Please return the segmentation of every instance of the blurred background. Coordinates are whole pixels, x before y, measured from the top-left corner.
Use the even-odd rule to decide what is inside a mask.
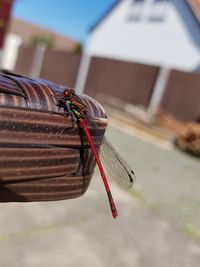
[[[106,109],[109,119],[107,135],[116,148],[135,170],[137,178],[134,188],[129,192],[124,192],[111,182],[114,197],[119,210],[120,217],[116,221],[111,218],[105,194],[97,170],[87,192],[82,198],[51,203],[1,204],[0,227],[0,266],[28,266],[150,266],[199,266],[200,262],[200,82],[200,0],[83,0],[0,0],[0,62],[1,68],[32,77],[48,79],[60,84],[75,88],[78,93],[85,93],[99,100]]]

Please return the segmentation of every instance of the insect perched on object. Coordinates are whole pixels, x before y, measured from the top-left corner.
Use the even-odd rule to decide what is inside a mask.
[[[113,177],[122,188],[127,189],[131,188],[135,179],[135,174],[124,160],[120,157],[111,144],[106,138],[100,131],[92,119],[87,112],[87,106],[83,102],[80,97],[75,94],[74,90],[69,89],[65,89],[63,93],[63,97],[58,100],[58,106],[68,113],[72,115],[72,117],[76,119],[78,125],[84,132],[86,137],[94,156],[100,172],[107,194],[110,206],[112,213],[112,215],[115,219],[118,215],[118,213],[112,196],[102,164],[96,148],[92,139],[88,126],[91,126],[95,131],[95,135],[99,137],[102,142],[100,150],[100,154],[110,175]]]

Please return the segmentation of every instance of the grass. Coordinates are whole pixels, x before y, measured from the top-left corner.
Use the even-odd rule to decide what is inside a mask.
[[[70,221],[63,221],[63,222],[46,225],[40,225],[36,227],[27,229],[24,229],[16,233],[1,234],[0,237],[0,243],[3,243],[12,241],[18,239],[26,239],[36,235],[46,234],[53,231],[67,226],[69,227],[73,227],[84,224],[86,222],[90,219],[88,218],[81,218],[76,220]]]
[[[200,239],[200,233],[199,229],[196,228],[195,225],[194,225],[190,222],[191,223],[186,223],[182,224],[182,230],[189,236],[193,239],[195,239],[199,241]]]
[[[200,204],[193,201],[178,201],[175,203],[169,203],[171,204],[163,203],[164,204],[157,202],[150,202],[146,199],[142,193],[142,192],[135,188],[128,193],[134,198],[134,199],[138,201],[138,203],[146,208],[150,211],[159,214],[157,213],[161,214],[161,210],[168,210],[169,213],[173,215],[173,214],[178,215],[178,216],[181,221],[181,225],[180,229],[188,236],[193,239],[200,241]]]
[[[142,192],[135,188],[131,190],[130,189],[129,193],[132,197],[136,199],[139,203],[140,204],[149,210],[153,211],[154,212],[159,213],[161,209],[161,206],[159,202],[150,202],[146,199],[142,193]]]

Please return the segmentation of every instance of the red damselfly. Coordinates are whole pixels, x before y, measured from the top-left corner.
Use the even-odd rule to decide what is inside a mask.
[[[116,181],[122,188],[127,189],[131,188],[135,179],[135,174],[125,161],[119,155],[115,150],[111,144],[107,139],[101,132],[96,125],[94,121],[87,112],[87,107],[84,103],[80,97],[75,94],[74,90],[70,89],[65,89],[62,97],[58,101],[58,107],[62,108],[76,120],[78,125],[84,132],[86,137],[94,156],[100,172],[107,194],[109,202],[113,217],[116,218],[118,214],[107,180],[101,161],[102,158],[105,166],[109,173]],[[102,144],[100,150],[100,157],[92,139],[89,128],[92,127],[96,132],[95,134],[102,140]]]

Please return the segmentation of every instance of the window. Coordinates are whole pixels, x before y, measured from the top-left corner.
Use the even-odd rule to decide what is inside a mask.
[[[153,0],[152,3],[152,5],[149,18],[150,21],[160,21],[164,20],[166,13],[167,5],[167,1],[169,0]]]
[[[140,19],[142,12],[144,1],[145,0],[132,0],[131,4],[130,9],[128,12],[129,14],[127,19],[129,20],[127,21],[138,21]]]

